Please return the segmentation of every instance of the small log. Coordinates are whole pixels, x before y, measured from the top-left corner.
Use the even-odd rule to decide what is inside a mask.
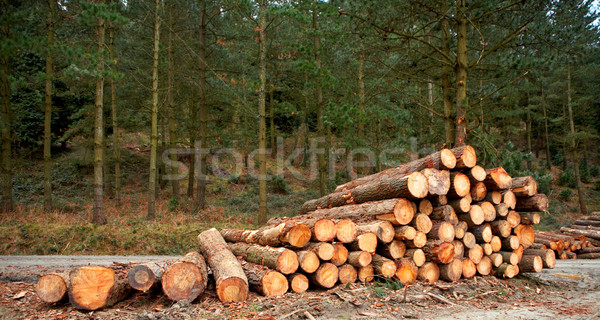
[[[489,243],[484,243],[480,245],[482,248],[484,255],[484,256],[489,255],[490,255],[494,252],[491,244]]]
[[[533,272],[538,273],[542,271],[543,267],[543,262],[541,257],[536,255],[524,255],[518,265],[519,267],[520,272],[526,273],[527,272]]]
[[[449,242],[454,240],[455,236],[455,231],[454,227],[451,223],[444,221],[434,220],[432,224],[432,228],[428,235],[429,239],[445,241]]]
[[[464,197],[470,194],[470,189],[471,187],[469,179],[467,176],[459,172],[452,172],[450,176],[451,181],[451,185],[449,190],[446,196],[451,199]]]
[[[358,270],[358,279],[359,281],[364,283],[371,282],[374,278],[374,270],[372,265],[366,265],[368,266],[360,267]]]
[[[458,147],[451,150],[456,157],[456,162],[455,169],[466,169],[474,167],[476,164],[477,159],[475,149],[468,145],[463,145],[465,146]],[[451,169],[453,168],[448,168]]]
[[[464,245],[462,241],[458,240],[454,240],[452,243],[454,247],[454,258],[457,259],[462,259],[464,256]]]
[[[506,263],[503,263],[503,264],[496,268],[495,272],[496,276],[506,278],[510,278],[508,279],[515,277],[518,273],[518,267],[515,265],[510,264]]]
[[[515,210],[527,212],[533,212],[546,211],[548,208],[548,199],[546,195],[542,194],[537,194],[531,197],[523,198],[517,198],[517,202],[515,208]]]
[[[343,284],[353,283],[357,281],[358,275],[357,269],[353,266],[349,264],[344,264],[338,268],[338,278],[340,283]]]
[[[560,230],[562,232],[567,232],[572,234],[583,235],[590,238],[598,240],[600,240],[600,231],[586,230],[582,230],[565,227],[561,227]]]
[[[576,257],[576,258],[581,259],[596,259],[600,258],[600,253],[585,253],[581,254],[578,254]]]
[[[314,251],[316,253],[320,260],[327,261],[331,259],[333,257],[335,249],[331,243],[321,242],[312,242],[307,245],[306,248],[307,249]]]
[[[600,252],[600,247],[588,247],[581,249],[579,253],[596,253]]]
[[[371,232],[367,232],[357,236],[355,240],[347,245],[348,248],[353,251],[365,251],[371,253],[375,253],[377,246],[377,236]]]
[[[450,262],[454,259],[454,245],[450,242],[446,242],[436,241],[429,243],[424,247],[422,249],[425,255],[427,261],[431,261],[440,264],[446,264]]]
[[[520,213],[521,223],[521,224],[532,225],[536,225],[540,223],[541,220],[540,213],[530,212],[528,213]]]
[[[508,173],[501,167],[486,170],[487,175],[484,181],[488,191],[489,190],[497,191],[510,188],[512,179]]]
[[[69,281],[70,285],[68,289],[69,299],[74,308],[91,311],[109,307],[126,298],[130,291],[127,281],[126,276],[123,272],[116,272],[112,269],[98,266],[85,266],[73,269],[69,274]]]
[[[457,215],[459,220],[462,221],[466,221],[469,225],[469,227],[477,225],[481,225],[485,220],[485,215],[483,211],[479,205],[472,205],[470,209],[469,213],[461,214]]]
[[[311,237],[311,231],[309,227],[302,222],[292,221],[287,221],[274,226],[268,225],[257,230],[221,229],[221,234],[226,241],[231,242],[242,242],[267,246],[276,246],[289,245],[300,248],[306,245]]]
[[[503,263],[503,257],[501,254],[497,253],[494,253],[488,257],[492,260],[492,266],[497,268],[498,267]]]
[[[497,213],[494,205],[490,202],[485,201],[480,203],[479,204],[482,209],[484,213],[484,219],[486,222],[490,222],[496,220]]]
[[[455,212],[462,213],[468,213],[471,207],[472,198],[470,194],[465,197],[451,200],[450,200],[448,204]],[[435,218],[431,217],[434,219],[437,219]]]
[[[420,231],[424,233],[429,233],[432,227],[432,222],[429,216],[428,216],[424,214],[417,214],[411,223],[412,226],[418,231]]]
[[[471,278],[475,276],[477,272],[477,267],[476,265],[471,259],[467,258],[463,258],[461,262],[462,266],[462,276],[467,279]]]
[[[600,231],[600,227],[590,226],[575,225],[571,225],[571,228],[576,229],[583,230]]]
[[[534,243],[536,243],[545,246],[550,249],[553,250],[558,251],[562,251],[562,249],[559,249],[558,244],[558,242],[545,239],[541,239],[540,237],[536,237],[534,241]]]
[[[503,203],[505,203],[509,209],[515,209],[517,201],[517,199],[513,192],[509,190],[505,190],[501,192],[503,201]]]
[[[157,285],[161,283],[162,276],[165,272],[171,265],[173,261],[168,260],[164,261],[150,262],[141,264],[137,264],[130,268],[128,272],[128,280],[129,284],[133,289],[145,292],[149,290]]]
[[[566,251],[564,252],[566,255],[568,260],[569,259],[577,259],[578,255],[574,252]]]
[[[474,246],[468,250],[468,258],[476,264],[479,263],[483,256],[483,251],[482,247],[478,244],[474,244],[476,245]]]
[[[375,275],[380,275],[386,278],[392,278],[396,273],[396,268],[397,270],[396,263],[392,260],[388,259],[382,256],[376,254],[372,256],[372,264]]]
[[[439,267],[440,279],[451,282],[457,281],[461,278],[463,269],[462,261],[458,259],[454,259],[453,261],[447,264],[443,264],[438,266]]]
[[[474,235],[477,242],[480,243],[488,243],[490,242],[493,235],[491,226],[487,223],[484,224],[479,226],[477,226],[473,227],[468,230]]]
[[[513,252],[505,251],[499,251],[498,254],[500,254],[502,256],[504,264],[505,263],[511,264],[513,265],[517,265],[519,262],[519,258],[517,254]]]
[[[427,241],[427,236],[424,232],[417,231],[414,239],[405,241],[407,248],[421,248],[426,245]]]
[[[310,249],[305,250],[296,252],[297,253],[297,257],[299,264],[299,268],[303,271],[307,273],[312,273],[316,271],[320,265],[320,261],[319,257],[316,252]]]
[[[298,258],[295,252],[285,248],[277,248],[252,244],[240,243],[229,243],[229,248],[234,255],[243,257],[246,261],[257,264],[260,264],[280,272],[287,275],[296,272],[299,266]]]
[[[423,249],[420,249],[416,248],[414,249],[408,249],[405,254],[405,257],[412,259],[417,267],[419,267],[423,265],[426,261],[426,257],[424,252]]]
[[[463,171],[463,173],[469,177],[471,184],[474,184],[478,182],[482,182],[486,179],[487,174],[484,168],[478,165],[476,165],[471,168]]]
[[[292,291],[296,293],[302,293],[306,291],[309,287],[309,281],[307,277],[303,274],[299,273],[295,273],[288,276],[288,280],[289,286],[291,290]]]
[[[431,201],[428,199],[423,199],[419,202],[418,211],[419,213],[429,215],[431,214],[433,210],[433,206]]]
[[[517,249],[513,250],[513,253],[517,254],[518,260],[520,262],[524,254],[524,248],[521,244]]]
[[[396,265],[396,271],[395,276],[399,279],[402,284],[406,285],[415,282],[417,278],[418,269],[413,260],[409,258],[402,258],[395,261]]]
[[[477,273],[483,276],[486,276],[490,274],[492,270],[492,259],[488,256],[483,256],[481,260],[477,265],[476,267],[477,269]]]
[[[454,224],[458,223],[458,218],[453,208],[449,205],[444,205],[446,206],[442,206],[434,208],[433,212],[429,216],[431,220],[441,220],[449,222],[452,224]],[[470,203],[469,206],[470,208]]]
[[[450,175],[449,171],[445,170],[439,170],[432,168],[427,168],[420,171],[427,179],[428,185],[428,196],[432,196],[443,195],[447,194],[450,187]]]
[[[470,194],[472,198],[473,201],[483,201],[485,198],[487,194],[487,189],[484,183],[482,182],[478,182],[474,184],[471,184]]]
[[[241,265],[230,250],[219,232],[214,227],[199,234],[197,238],[200,251],[206,259],[213,273],[216,284],[217,295],[220,301],[225,302],[240,302],[246,300],[249,286],[247,278]]]
[[[468,229],[468,225],[465,221],[461,221],[454,226],[455,234],[455,238],[457,239],[461,239],[464,237],[465,233]]]
[[[589,226],[600,227],[600,221],[588,220],[575,220],[572,225]]]
[[[265,296],[280,296],[284,294],[288,291],[289,285],[288,279],[281,273],[264,266],[244,261],[240,256],[238,258],[247,276],[249,284],[253,290]]]
[[[490,202],[495,205],[502,203],[502,194],[498,191],[493,190],[493,191],[488,190],[488,191],[486,194],[485,200]]]
[[[499,236],[495,235],[493,235],[491,240],[490,243],[492,250],[492,252],[497,252],[501,250],[502,250],[502,240]]]
[[[521,217],[519,213],[515,211],[511,210],[510,210],[506,216],[502,217],[498,217],[499,220],[506,220],[512,228],[514,228],[519,225],[521,221]]]
[[[376,235],[378,240],[384,243],[389,243],[394,240],[395,230],[393,226],[390,222],[386,221],[376,221],[371,223],[363,224],[358,224],[357,229],[359,234],[369,233],[370,232]]]
[[[496,215],[500,217],[504,217],[509,213],[509,209],[508,205],[504,203],[499,203],[501,204],[495,204],[494,207],[496,210]]]
[[[404,242],[400,240],[395,240],[388,244],[379,244],[377,247],[377,253],[389,259],[395,260],[400,258],[404,256],[406,251],[406,246]]]
[[[161,281],[163,291],[168,298],[174,301],[186,300],[191,302],[196,299],[199,295],[203,293],[207,286],[208,280],[208,269],[203,256],[197,252],[193,251],[188,253],[180,259],[176,261],[168,267],[162,276]]]
[[[348,255],[348,249],[341,243],[335,243],[333,244],[334,248],[334,252],[333,256],[330,260],[330,262],[336,266],[340,266],[346,263]]]
[[[401,226],[395,228],[395,239],[398,240],[412,240],[416,237],[417,232],[415,228],[411,226]]]
[[[348,253],[347,262],[347,264],[349,264],[353,266],[358,268],[366,266],[371,264],[372,258],[371,254],[367,252],[363,251],[353,251]]]
[[[465,234],[463,237],[462,241],[465,247],[469,249],[474,247],[476,244],[476,240],[474,235],[470,232],[465,232]]]
[[[352,220],[348,219],[342,219],[340,220],[335,220],[336,224],[335,228],[336,232],[336,237],[340,242],[345,243],[349,243],[353,242],[356,238],[358,234],[357,226]]]
[[[440,271],[438,265],[432,262],[427,262],[421,266],[418,270],[417,279],[422,282],[432,284],[438,281],[438,280],[440,276]]]
[[[44,302],[50,304],[59,302],[67,299],[68,295],[68,289],[70,284],[69,275],[67,271],[62,273],[55,273],[43,275],[38,281],[35,287],[36,293],[39,298]]]
[[[321,264],[315,273],[309,275],[309,278],[317,285],[324,288],[332,288],[339,279],[338,271],[338,267],[331,263],[327,262]]]
[[[489,225],[491,226],[492,232],[495,235],[499,236],[503,238],[509,237],[512,231],[511,223],[509,221],[505,220],[495,220],[497,221],[492,221]]]
[[[516,226],[513,231],[515,235],[519,237],[520,246],[521,244],[524,248],[528,248],[533,243],[534,243],[535,236],[533,227],[530,225],[525,225],[521,224],[517,226]]]
[[[534,178],[530,176],[523,177],[519,177],[513,178],[511,183],[510,190],[514,193],[516,197],[529,197],[537,194],[537,184]]]

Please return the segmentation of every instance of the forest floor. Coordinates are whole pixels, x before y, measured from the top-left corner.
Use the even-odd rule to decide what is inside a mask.
[[[450,283],[440,282],[434,285],[417,284],[402,288],[395,282],[376,282],[366,285],[338,286],[329,290],[310,291],[302,294],[289,293],[282,297],[263,297],[253,293],[245,303],[225,304],[219,302],[211,285],[201,297],[192,303],[186,302],[174,303],[156,292],[138,293],[108,309],[92,312],[75,311],[68,302],[49,306],[41,302],[34,293],[34,284],[40,274],[61,269],[61,267],[48,267],[41,265],[22,266],[17,274],[0,265],[0,319],[126,319],[137,320],[184,319],[308,319],[307,313],[318,319],[537,319],[600,319],[600,260],[558,260],[555,269],[544,269],[543,273],[519,275],[516,279],[502,280],[488,276]]]

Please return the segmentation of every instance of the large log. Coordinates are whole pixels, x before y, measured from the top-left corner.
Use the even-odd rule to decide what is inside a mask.
[[[414,172],[407,176],[399,179],[393,178],[373,181],[360,186],[348,191],[342,191],[333,193],[317,199],[306,201],[299,210],[302,214],[319,209],[344,206],[350,204],[358,204],[373,201],[395,198],[422,199],[428,194],[428,184],[427,179],[421,172]]]
[[[400,240],[395,240],[388,244],[379,244],[377,248],[377,253],[389,259],[395,260],[404,256],[406,251],[406,246],[404,242]]]
[[[576,229],[583,230],[600,231],[600,227],[590,226],[575,225],[571,225],[571,228]]]
[[[245,260],[249,262],[263,265],[287,275],[296,272],[299,266],[298,258],[295,252],[285,248],[277,248],[244,243],[228,243],[229,247],[232,253],[237,256],[241,256]]]
[[[490,274],[492,270],[492,259],[488,256],[484,256],[481,260],[477,265],[477,273],[478,273],[483,276],[486,276]]]
[[[348,255],[349,251],[348,250],[342,243],[335,243],[333,244],[334,248],[334,252],[333,256],[330,260],[330,262],[336,266],[340,266],[347,262]]]
[[[590,238],[598,240],[600,240],[600,233],[599,231],[587,230],[582,230],[565,227],[561,227],[560,230],[562,232],[567,232],[572,234],[583,235]]]
[[[397,268],[395,262],[380,255],[374,254],[372,257],[372,264],[375,275],[379,275],[386,278],[390,278],[394,276]]]
[[[289,287],[288,279],[282,274],[265,266],[252,263],[245,261],[240,257],[238,257],[248,279],[249,285],[257,292],[265,296],[280,296],[286,293]]]
[[[428,217],[432,220],[441,220],[449,222],[452,224],[457,224],[458,222],[458,218],[456,214],[454,209],[449,205],[444,205],[446,206],[442,206],[434,208],[432,212]],[[469,210],[470,208],[470,202],[469,204]]]
[[[528,248],[534,242],[535,236],[533,227],[530,225],[525,225],[521,224],[517,226],[516,226],[513,231],[515,235],[519,237],[520,246],[521,244],[524,248]]]
[[[335,224],[335,229],[336,237],[340,242],[345,243],[349,243],[353,242],[356,238],[358,234],[357,226],[352,220],[348,219],[342,219],[340,220],[335,220],[336,226]]]
[[[319,219],[308,220],[304,222],[312,229],[311,239],[312,241],[323,242],[332,241],[335,237],[337,232],[335,222],[330,219],[326,218],[321,218]]]
[[[315,251],[310,249],[305,250],[297,252],[297,257],[299,264],[299,268],[303,271],[307,273],[312,273],[317,270],[320,264],[320,260],[319,257]]]
[[[465,175],[459,172],[452,172],[450,176],[451,181],[451,185],[449,190],[446,196],[451,199],[464,197],[470,194],[470,190],[471,186],[469,178]]]
[[[450,172],[446,170],[439,170],[432,168],[427,168],[420,171],[427,179],[428,183],[428,196],[432,196],[443,195],[447,194],[450,187]]]
[[[588,220],[575,220],[572,225],[589,226],[600,227],[600,221]]]
[[[507,251],[499,251],[498,254],[500,254],[502,256],[504,264],[505,263],[511,264],[513,265],[517,265],[519,262],[519,257],[516,253]]]
[[[199,234],[197,238],[200,251],[206,259],[213,273],[216,284],[217,295],[220,301],[225,302],[240,302],[247,299],[249,286],[247,278],[241,265],[230,250],[220,233],[214,227]]]
[[[358,280],[363,283],[370,282],[374,279],[374,270],[372,265],[366,265],[368,266],[360,267],[358,270]]]
[[[439,265],[440,279],[451,282],[457,281],[461,278],[463,269],[462,260],[454,259],[451,263]]]
[[[321,260],[326,261],[330,260],[333,257],[335,249],[333,245],[331,243],[323,242],[312,242],[314,243],[309,243],[306,248],[307,249],[313,250]]]
[[[429,155],[423,158],[415,160],[411,162],[370,175],[356,179],[336,187],[335,192],[351,190],[361,185],[368,183],[372,181],[390,178],[396,178],[404,176],[413,172],[420,171],[426,168],[445,169],[453,169],[456,164],[456,157],[449,149],[442,149],[442,150]]]
[[[517,177],[513,178],[511,183],[510,190],[514,193],[516,197],[529,197],[537,194],[537,184],[534,178],[530,176],[523,177]]]
[[[406,285],[412,283],[417,279],[418,269],[412,259],[408,258],[403,258],[396,260],[396,271],[395,276],[399,279],[402,284]]]
[[[347,245],[348,249],[355,251],[365,251],[371,253],[375,253],[376,251],[378,240],[375,234],[371,232],[367,232],[357,236],[356,240],[348,244]]]
[[[309,281],[307,277],[303,274],[299,273],[295,273],[293,274],[288,276],[288,279],[289,287],[293,292],[298,293],[302,293],[306,291],[309,287]]]
[[[257,230],[249,230],[225,229],[221,230],[221,234],[226,242],[238,242],[253,243],[268,246],[276,246],[289,245],[300,248],[306,245],[311,237],[311,232],[309,227],[303,223],[295,221],[287,221],[274,226],[270,226],[268,225]]]
[[[358,276],[357,269],[353,266],[349,264],[345,264],[339,267],[338,268],[338,278],[340,283],[343,284],[354,283],[357,279]]]
[[[50,304],[59,302],[68,298],[68,290],[70,283],[69,276],[68,272],[63,272],[61,273],[54,273],[43,275],[38,281],[35,287],[36,293],[39,298],[44,302]]]
[[[394,240],[395,230],[393,226],[390,222],[386,221],[373,221],[375,222],[364,224],[357,224],[357,230],[359,234],[367,233],[370,232],[376,235],[378,240],[384,243],[389,243]]]
[[[418,273],[417,278],[420,281],[431,284],[437,282],[440,276],[440,272],[439,268],[437,264],[432,262],[427,262],[422,266],[418,269]]]
[[[455,236],[455,230],[453,225],[450,222],[435,220],[432,222],[432,226],[431,230],[428,235],[429,239],[445,241],[449,242],[454,240]]]
[[[467,258],[463,258],[461,262],[462,266],[462,276],[467,279],[471,278],[475,276],[477,272],[477,269],[476,265],[471,259]]]
[[[520,272],[533,272],[537,273],[542,271],[543,267],[543,262],[541,257],[536,255],[524,255],[521,260],[518,264]]]
[[[486,170],[487,175],[484,182],[488,190],[497,191],[510,188],[512,179],[508,173],[501,167],[490,169]]]
[[[309,276],[315,284],[321,287],[326,288],[332,288],[339,279],[338,267],[331,263],[326,262],[321,264],[318,269],[314,273]]]
[[[580,254],[576,255],[576,258],[581,259],[596,259],[600,258],[600,253],[583,253],[585,254]]]
[[[532,212],[546,211],[548,208],[548,199],[546,195],[542,194],[537,194],[531,197],[523,198],[517,198],[517,202],[515,208],[515,209],[519,211]]]
[[[413,249],[407,249],[405,255],[405,257],[412,259],[416,266],[419,267],[423,265],[426,261],[426,257],[424,252],[423,249],[415,248]]]
[[[474,148],[468,145],[464,145],[451,150],[456,157],[456,162],[455,169],[466,169],[474,167],[476,165],[477,159],[476,153]]]
[[[533,255],[540,256],[542,259],[543,267],[552,269],[555,267],[556,261],[556,256],[554,250],[548,249],[525,249],[524,251],[524,255]]]
[[[199,295],[203,293],[206,288],[208,280],[208,269],[203,256],[195,251],[191,251],[168,267],[162,276],[161,281],[163,291],[168,298],[174,301],[186,300],[191,302],[196,299]]]
[[[127,281],[125,272],[117,272],[110,268],[95,266],[84,266],[72,270],[69,274],[69,279],[70,285],[68,291],[69,295],[69,299],[74,308],[91,311],[109,307],[126,298],[130,291]]]
[[[429,216],[428,216],[424,214],[417,214],[411,223],[412,226],[418,231],[420,231],[424,233],[429,233],[432,227],[432,222]]]
[[[347,264],[349,264],[353,266],[358,268],[366,266],[371,264],[372,258],[371,254],[367,252],[363,251],[353,251],[348,253],[347,260]]]
[[[159,261],[137,264],[128,270],[128,280],[129,284],[133,289],[145,292],[149,290],[153,287],[161,283],[162,277],[166,270],[170,267],[173,262],[172,260],[168,260],[164,261]]]

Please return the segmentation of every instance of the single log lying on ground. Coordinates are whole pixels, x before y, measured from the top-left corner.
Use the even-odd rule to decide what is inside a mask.
[[[526,176],[524,177],[519,177],[513,178],[511,183],[510,190],[514,193],[516,197],[529,197],[535,195],[537,192],[537,184],[534,178],[530,176]]]
[[[462,266],[462,276],[467,279],[475,276],[477,272],[477,268],[476,265],[471,259],[467,258],[463,258],[461,262]]]
[[[296,252],[297,253],[297,257],[299,264],[299,268],[303,271],[307,273],[312,273],[317,270],[320,264],[320,260],[316,252],[310,249],[305,250]]]
[[[357,230],[359,234],[370,232],[376,235],[378,240],[384,243],[390,243],[394,238],[395,234],[395,230],[393,226],[390,222],[386,221],[375,221],[371,223],[361,224],[357,224]]]
[[[289,286],[292,291],[296,293],[302,293],[306,291],[309,287],[309,281],[307,277],[303,274],[299,273],[295,273],[293,274],[288,276],[288,280]]]
[[[265,296],[280,296],[286,293],[289,287],[288,279],[281,273],[264,266],[248,262],[238,257],[239,260],[247,276],[249,284],[255,291]]]
[[[537,194],[531,197],[523,198],[517,198],[517,202],[515,208],[516,210],[520,211],[529,212],[533,212],[546,211],[548,208],[548,199],[546,195],[542,194]]]
[[[541,257],[536,255],[524,255],[521,260],[518,264],[520,272],[533,272],[537,273],[542,271],[543,267],[543,262]]]
[[[379,275],[386,278],[390,278],[394,276],[397,268],[395,262],[382,256],[376,254],[372,256],[372,264],[375,275]]]
[[[127,281],[125,272],[118,272],[109,268],[97,266],[84,266],[72,270],[69,274],[69,279],[70,285],[68,290],[70,303],[77,309],[92,311],[108,307],[126,298],[130,291]]]
[[[293,273],[298,269],[299,265],[297,254],[295,252],[285,248],[277,248],[252,244],[240,243],[229,243],[229,248],[234,255],[243,257],[247,261],[249,262],[263,265],[280,272],[284,274],[289,274]]]
[[[309,227],[301,222],[291,221],[287,221],[274,226],[270,226],[268,225],[257,230],[249,230],[225,229],[221,230],[221,234],[226,241],[231,242],[237,242],[254,243],[266,246],[276,246],[289,245],[300,248],[307,244],[311,237],[311,232]]]
[[[447,281],[453,282],[459,280],[462,275],[463,268],[462,261],[458,259],[454,259],[453,261],[447,264],[438,265],[440,273],[440,279]]]
[[[55,273],[43,275],[38,281],[35,288],[37,296],[45,303],[56,303],[66,299],[68,296],[68,290],[70,282],[68,272],[64,272],[62,273]]]
[[[405,255],[403,256],[412,259],[416,266],[419,267],[423,265],[426,261],[426,257],[424,252],[423,249],[416,248],[412,249],[407,249]]]
[[[512,179],[508,173],[501,167],[490,169],[486,170],[487,175],[484,182],[488,190],[497,191],[510,188]]]
[[[169,260],[165,261],[161,261],[151,262],[141,264],[137,264],[130,268],[128,272],[128,280],[129,284],[133,289],[145,292],[149,290],[153,287],[161,283],[162,276],[165,272],[171,265],[174,261]]]
[[[199,234],[197,237],[200,251],[206,259],[213,273],[216,284],[217,295],[220,301],[225,302],[240,302],[246,300],[248,295],[248,280],[241,265],[229,248],[219,232],[213,228]]]
[[[371,264],[372,258],[371,254],[367,252],[363,251],[353,251],[348,253],[347,260],[347,264],[349,264],[353,266],[358,268],[366,266]]]
[[[203,256],[197,252],[193,251],[188,253],[183,257],[175,262],[166,270],[162,276],[161,282],[163,291],[171,300],[176,301],[184,300],[193,301],[206,289],[208,278],[208,269]]]
[[[440,276],[440,272],[439,268],[437,264],[432,262],[428,262],[421,266],[418,270],[418,274],[417,276],[418,280],[423,282],[432,284],[438,281],[438,280]]]
[[[397,267],[395,275],[400,281],[404,285],[412,283],[417,279],[418,269],[413,260],[409,258],[402,258],[397,260],[396,261],[396,267]]]
[[[313,274],[309,275],[313,282],[319,286],[325,288],[332,288],[338,280],[339,276],[338,267],[331,263],[326,262],[326,263],[321,264],[319,268]]]
[[[338,268],[338,274],[339,282],[342,284],[354,283],[356,280],[358,276],[357,269],[353,266],[349,264],[344,264]]]

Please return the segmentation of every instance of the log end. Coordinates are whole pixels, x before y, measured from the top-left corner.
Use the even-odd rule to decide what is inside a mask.
[[[295,272],[299,267],[299,263],[297,254],[293,250],[285,249],[279,256],[276,263],[277,265],[277,270],[285,274],[291,274]]]
[[[448,149],[442,149],[440,152],[440,159],[442,164],[444,168],[442,169],[449,169],[447,170],[454,169],[456,166],[457,161],[456,157],[452,151]]]
[[[347,219],[341,219],[336,224],[336,236],[339,241],[343,243],[349,243],[355,240],[357,235],[357,227],[355,223],[351,220]]]
[[[432,262],[428,262],[418,269],[418,279],[423,282],[427,283],[432,284],[438,281],[440,274],[439,268],[437,264]]]
[[[281,273],[276,271],[270,270],[265,274],[261,280],[262,283],[263,293],[266,296],[280,296],[284,294],[288,291],[288,281],[286,277]]]
[[[305,246],[309,242],[311,238],[311,231],[309,227],[302,223],[297,224],[289,230],[287,235],[289,244],[294,247],[301,248]]]
[[[374,277],[374,270],[371,264],[366,266],[358,268],[358,280],[364,283],[373,281]]]
[[[477,162],[477,158],[475,149],[471,146],[470,145],[466,145],[463,150],[463,152],[457,164],[460,164],[460,167],[465,168],[471,168],[475,166]]]
[[[308,279],[305,275],[297,273],[292,275],[289,278],[289,285],[291,290],[296,293],[302,293],[306,291],[309,287],[309,281]]]
[[[216,284],[217,291],[217,295],[220,301],[225,302],[241,302],[246,300],[248,296],[248,285],[245,279],[237,277],[229,277]]]
[[[417,279],[418,269],[412,259],[406,258],[401,258],[396,261],[396,271],[395,276],[399,279],[402,284],[408,284],[413,283]]]
[[[161,280],[163,291],[171,300],[176,301],[184,300],[193,301],[204,291],[206,283],[202,272],[196,264],[189,262],[182,262],[180,261],[170,266],[165,272]]]
[[[71,285],[69,291],[69,298],[71,303],[75,308],[93,311],[104,307],[106,302],[115,283],[115,273],[113,269],[96,266],[87,266],[74,269],[70,274],[70,281]]]
[[[313,227],[313,231],[315,240],[322,242],[330,241],[334,239],[336,235],[336,230],[335,223],[330,219],[325,218],[320,220],[316,221]]]
[[[415,215],[415,210],[413,206],[411,201],[404,199],[399,199],[394,206],[393,212],[395,217],[399,224],[404,225],[410,223]]]
[[[67,285],[64,279],[60,276],[56,274],[48,274],[41,277],[38,281],[35,287],[36,293],[40,299],[46,303],[55,303],[60,301],[64,299],[67,295]]]
[[[319,268],[314,274],[314,279],[317,284],[325,288],[332,288],[338,280],[339,276],[338,271],[338,267],[331,263],[323,263]]]
[[[467,258],[463,258],[461,264],[462,262],[462,276],[465,278],[471,278],[475,276],[477,272],[477,269],[476,265],[471,259]]]
[[[419,172],[414,172],[408,176],[408,180],[407,182],[409,191],[412,196],[419,199],[427,196],[429,190],[427,177]]]
[[[153,285],[156,279],[154,274],[147,266],[143,265],[136,265],[128,271],[128,281],[130,286],[134,289],[141,291],[146,291],[150,289]]]
[[[455,192],[458,196],[459,197],[464,197],[470,194],[471,186],[469,178],[465,174],[459,173],[458,173],[454,176],[454,180],[452,181],[452,185]]]

